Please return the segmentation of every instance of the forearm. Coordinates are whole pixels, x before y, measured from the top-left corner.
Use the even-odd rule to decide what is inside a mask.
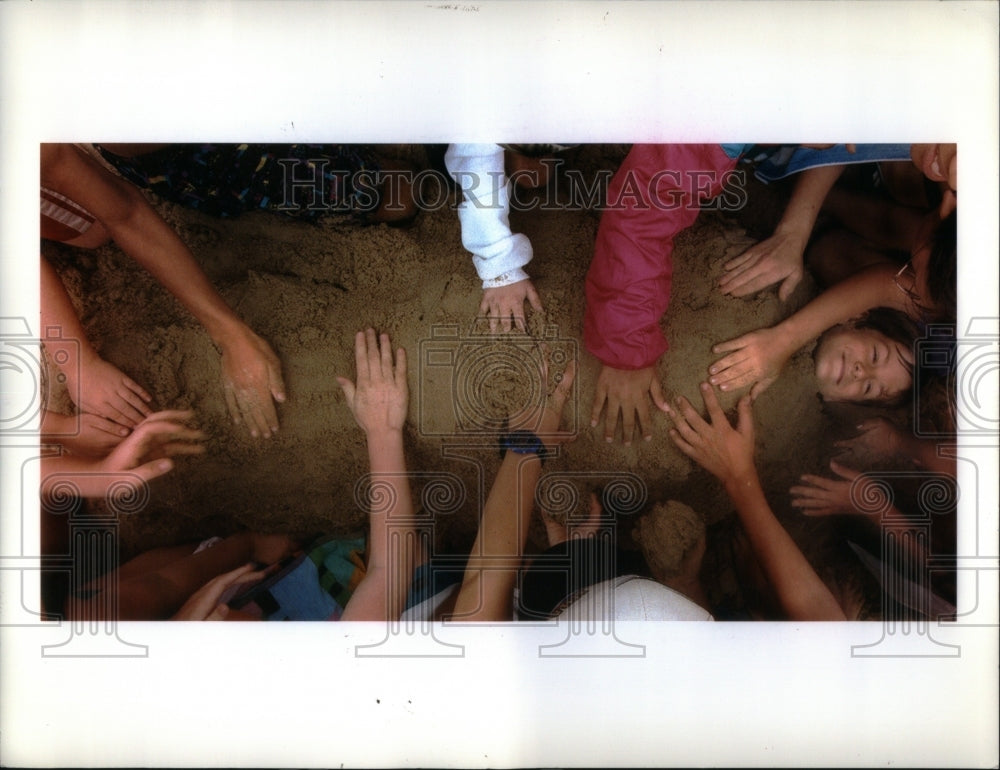
[[[509,222],[509,202],[508,181],[504,166],[504,150],[496,144],[451,144],[445,156],[446,166],[462,191],[463,200],[458,209],[463,246],[472,253],[474,265],[485,289],[500,287],[529,278],[523,268],[532,260],[532,248],[527,236],[512,233]]]
[[[800,233],[807,241],[818,215],[829,192],[843,172],[844,166],[822,166],[804,171],[799,175],[792,195],[775,233],[786,232]]]
[[[102,498],[106,496],[112,483],[119,480],[129,472],[121,472],[113,476],[103,471],[100,461],[62,454],[45,457],[41,460],[41,475],[40,494],[43,502],[65,497]]]
[[[392,503],[383,514],[370,516],[369,568],[386,566],[390,531],[403,534],[400,526],[413,525],[413,509],[411,489],[406,470],[402,431],[393,431],[368,434],[367,441],[372,483],[386,489]]]
[[[461,620],[482,621],[505,621],[512,617],[512,596],[525,546],[533,507],[535,491],[541,471],[541,459],[536,455],[522,455],[508,450],[484,507],[477,536],[473,546],[459,593],[456,600],[454,612]]]
[[[753,474],[730,480],[725,485],[727,493],[733,501],[757,559],[778,596],[780,604],[792,620],[844,620],[845,615],[833,595],[816,573],[793,540],[774,515],[765,497],[757,475]]]
[[[353,621],[376,620],[396,620],[403,611],[417,557],[418,539],[413,513],[412,496],[406,471],[402,431],[369,432],[367,439],[372,486],[384,488],[373,492],[373,500],[388,499],[391,504],[383,511],[369,512],[369,534],[368,557],[365,576],[355,590],[342,616],[342,620]]]
[[[74,147],[63,145],[42,145],[42,179],[48,185],[82,205],[99,219],[119,247],[145,268],[186,307],[205,328],[214,341],[221,344],[231,335],[245,328],[211,284],[189,250],[173,230],[150,206],[137,188],[112,174]]]
[[[870,267],[832,286],[793,315],[773,327],[780,334],[781,346],[790,354],[816,339],[827,329],[857,316],[870,309],[877,307],[890,307],[906,312],[905,296],[894,283],[896,270],[892,265],[879,264]]]
[[[50,336],[75,343],[79,346],[79,359],[74,361],[72,355],[68,360],[58,356],[54,359],[61,370],[69,376],[75,373],[78,365],[96,357],[97,354],[89,342],[70,298],[61,279],[46,258],[40,256],[40,312],[41,334],[43,340]],[[74,345],[65,348],[72,353]]]

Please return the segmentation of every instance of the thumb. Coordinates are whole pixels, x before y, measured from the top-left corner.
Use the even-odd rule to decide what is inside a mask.
[[[753,400],[751,394],[746,394],[738,401],[738,417],[737,428],[738,432],[743,433],[752,432],[753,428],[753,417],[752,406]]]
[[[830,467],[832,471],[842,478],[848,480],[853,480],[862,474],[860,472],[843,465],[831,459],[830,463]]]
[[[533,285],[529,281],[527,295],[530,304],[534,310],[541,312],[543,309],[540,298]]]
[[[787,301],[801,280],[801,276],[793,273],[784,280],[779,288],[778,297],[782,302]]]
[[[663,394],[661,384],[657,376],[655,374],[651,382],[649,392],[653,401],[655,406],[662,411],[666,411],[670,408]]]
[[[343,391],[348,404],[353,404],[355,392],[355,387],[354,383],[346,378],[337,376],[336,379]]]
[[[286,390],[280,370],[274,366],[269,366],[269,388],[272,395],[275,400],[282,403],[286,401]]]
[[[766,381],[757,381],[752,387],[748,395],[751,401],[755,401],[760,394],[765,390],[770,383]]]
[[[141,485],[167,473],[174,468],[174,462],[168,458],[160,458],[136,467],[124,474],[120,474],[117,479],[118,483],[114,485],[114,493],[125,494],[136,491]]]

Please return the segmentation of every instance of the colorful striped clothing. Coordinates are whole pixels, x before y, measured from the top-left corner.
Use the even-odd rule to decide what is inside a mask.
[[[264,620],[274,621],[283,620],[305,621],[328,620],[339,620],[350,598],[365,575],[365,537],[348,540],[325,538],[291,559],[274,574],[228,598],[224,596],[223,601],[233,608]]]
[[[101,146],[94,144],[102,157],[130,182],[167,200],[219,217],[235,217],[246,211],[264,208],[311,221],[325,214],[371,213],[381,204],[376,179],[380,168],[374,154],[366,145],[270,144],[175,144],[133,157],[120,156]]]
[[[67,197],[59,193],[42,186],[40,192],[41,233],[44,238],[60,241],[69,241],[87,232],[93,224],[96,219],[91,213]]]

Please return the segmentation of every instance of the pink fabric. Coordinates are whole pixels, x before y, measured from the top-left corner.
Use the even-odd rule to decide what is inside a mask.
[[[696,221],[701,204],[721,193],[737,160],[727,156],[719,145],[679,144],[634,145],[608,187],[608,205],[602,215],[595,246],[595,251],[586,281],[586,307],[584,337],[586,348],[604,363],[615,368],[633,370],[651,366],[669,347],[658,323],[669,305],[672,274],[673,237]]]

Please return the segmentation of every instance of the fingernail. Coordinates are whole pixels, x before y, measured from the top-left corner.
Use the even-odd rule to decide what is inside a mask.
[[[675,402],[679,404],[682,403],[682,396],[679,395],[675,397]]]
[[[711,367],[709,370],[710,374],[716,374],[717,370],[717,368],[715,367]]]
[[[727,390],[728,388],[728,386],[724,384],[719,386],[720,390]]]
[[[709,390],[709,386],[707,382],[704,382],[700,383],[700,390],[705,391]]]
[[[172,460],[166,459],[162,459],[157,465],[157,469],[164,472],[169,471],[173,466]]]
[[[651,441],[652,437],[652,435],[647,435],[645,436],[644,437],[644,441],[648,442]]]

